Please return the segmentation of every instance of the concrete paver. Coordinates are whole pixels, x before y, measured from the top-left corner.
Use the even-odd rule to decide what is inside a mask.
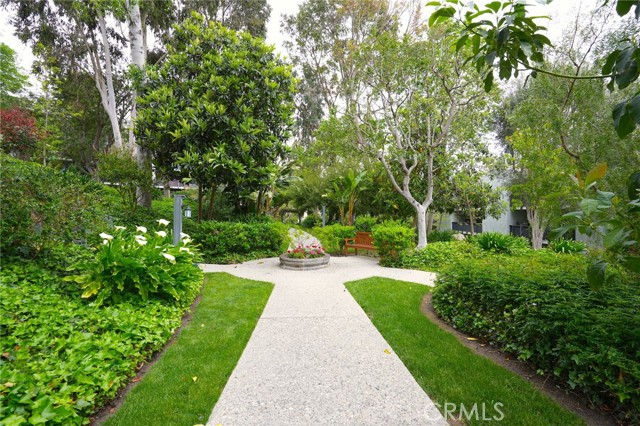
[[[272,282],[275,287],[252,336],[213,411],[207,425],[240,426],[265,425],[283,426],[297,425],[408,425],[446,426],[446,421],[357,303],[342,284],[357,279],[379,276],[432,285],[435,274],[424,272],[379,267],[376,259],[362,257],[332,258],[328,268],[311,271],[296,271],[280,269],[277,257],[235,265],[202,265],[204,272],[227,272],[240,277]]]

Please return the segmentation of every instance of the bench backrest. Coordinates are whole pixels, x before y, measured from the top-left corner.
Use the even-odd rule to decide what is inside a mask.
[[[371,236],[371,233],[367,232],[356,232],[355,242],[356,244],[373,245],[373,240]]]

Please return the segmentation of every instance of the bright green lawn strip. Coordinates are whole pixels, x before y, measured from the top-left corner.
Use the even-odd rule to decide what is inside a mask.
[[[144,425],[184,425],[205,424],[220,394],[245,347],[253,331],[273,288],[272,284],[237,278],[225,273],[205,274],[202,298],[189,325],[182,330],[177,340],[150,370],[139,384],[128,394],[122,407],[105,424],[110,426],[121,425],[131,426]]]
[[[560,426],[585,425],[582,420],[536,390],[525,380],[481,356],[475,354],[452,335],[435,325],[420,312],[420,305],[424,296],[430,289],[422,285],[381,278],[372,278],[348,283],[347,288],[369,316],[374,324],[396,352],[420,385],[433,400],[442,406],[446,403],[463,404],[468,410],[476,402],[481,410],[481,403],[486,402],[487,417],[500,415],[492,409],[494,402],[501,402],[504,419],[500,421],[483,421],[480,410],[480,418],[469,421],[469,425],[496,424],[512,426]]]

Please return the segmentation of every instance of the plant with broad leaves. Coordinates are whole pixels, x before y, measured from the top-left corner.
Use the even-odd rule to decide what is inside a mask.
[[[171,236],[165,231],[150,232],[144,227],[138,226],[135,233],[130,233],[123,227],[116,227],[113,236],[102,232],[103,244],[97,249],[96,258],[86,262],[81,262],[69,268],[70,271],[79,271],[80,275],[67,276],[64,280],[79,283],[84,291],[81,297],[86,298],[97,296],[96,302],[100,304],[107,302],[120,302],[127,296],[136,295],[146,300],[153,296],[179,301],[199,279],[201,272],[194,263],[198,255],[190,244],[192,240],[184,233],[177,245],[170,244]],[[164,225],[169,222],[160,219],[159,224]]]
[[[499,79],[506,80],[518,76],[520,67],[532,72],[533,78],[539,73],[576,80],[583,79],[610,79],[607,87],[612,91],[616,85],[619,89],[625,89],[640,76],[640,48],[637,37],[620,40],[616,48],[608,53],[600,75],[568,75],[560,74],[541,68],[544,61],[543,48],[552,46],[551,41],[543,34],[547,28],[536,23],[540,19],[550,19],[544,16],[529,16],[528,4],[520,0],[493,1],[488,3],[482,8],[472,2],[460,0],[448,0],[444,1],[431,1],[426,5],[438,7],[430,17],[429,26],[452,19],[462,25],[455,44],[456,52],[469,45],[472,54],[467,60],[475,65],[478,72],[482,72],[485,90],[489,91],[494,83],[494,70],[498,71]],[[620,138],[628,136],[640,122],[640,90],[614,107],[612,116],[617,133]],[[619,16],[626,16],[635,6],[635,20],[640,19],[640,0],[616,0],[616,11]],[[547,4],[551,0],[535,0],[540,4]],[[602,0],[603,6],[608,4],[610,0]]]
[[[560,219],[563,225],[553,230],[552,235],[560,236],[571,230],[576,230],[590,237],[601,238],[605,251],[594,253],[594,259],[590,264],[587,270],[587,278],[592,289],[599,290],[606,284],[619,277],[621,273],[630,274],[640,274],[640,170],[633,173],[628,179],[628,200],[626,201],[612,192],[601,191],[597,189],[598,181],[603,178],[607,170],[606,164],[602,163],[593,168],[583,180],[579,173],[571,177],[578,188],[580,209],[563,215]]]

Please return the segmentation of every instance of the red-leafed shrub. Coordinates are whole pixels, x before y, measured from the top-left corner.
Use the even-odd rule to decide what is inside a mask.
[[[29,159],[36,146],[37,142],[41,139],[41,134],[38,129],[36,121],[29,111],[15,107],[10,109],[0,109],[0,144],[2,151],[21,159]]]

